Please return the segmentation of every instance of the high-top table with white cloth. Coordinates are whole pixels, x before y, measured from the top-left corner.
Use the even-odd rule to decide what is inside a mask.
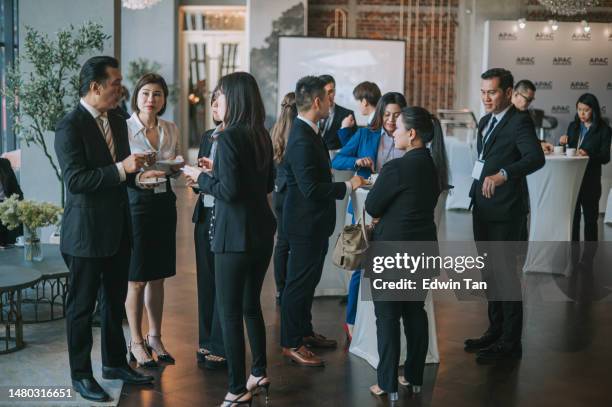
[[[333,234],[330,236],[328,250],[324,263],[322,275],[321,279],[315,290],[315,296],[339,296],[346,295],[348,291],[347,289],[350,276],[347,272],[334,265],[332,261],[333,256],[333,252],[337,238],[345,224],[347,210],[349,198],[348,197],[342,200],[336,200],[336,224]],[[343,171],[332,169],[333,182],[342,182],[347,181],[354,175],[354,171]]]
[[[445,143],[449,165],[450,183],[455,188],[450,192],[446,201],[446,209],[469,209],[471,198],[470,200],[469,194],[473,179],[471,176],[474,164],[477,158],[477,152],[474,139],[451,136],[445,138]]]
[[[530,223],[529,242],[571,242],[572,221],[580,187],[588,161],[588,157],[567,157],[563,155],[546,155],[546,162],[544,167],[527,177],[530,202]],[[569,271],[570,246],[566,243],[542,245],[530,243],[523,271],[566,275]]]
[[[612,166],[610,163],[603,165],[602,170],[601,184],[602,188],[602,192],[599,203],[599,213],[605,213],[608,217],[608,199],[609,193],[612,188]]]
[[[351,353],[364,359],[373,367],[377,368],[379,360],[377,345],[376,328],[376,319],[373,301],[361,301],[361,288],[360,286],[357,307],[357,311],[351,344],[349,350]],[[439,363],[439,354],[437,342],[437,333],[435,320],[434,307],[431,290],[426,297],[424,308],[427,314],[428,320],[429,342],[426,363]],[[353,198],[353,207],[356,218],[362,211],[369,190],[360,188],[352,194]],[[445,203],[446,192],[439,199],[435,212],[435,219],[436,225],[439,225],[440,220]],[[401,348],[400,363],[404,362],[406,355],[406,343],[404,335],[401,335]],[[366,222],[371,223],[371,217],[366,213]],[[363,278],[360,284],[366,284],[369,286],[367,279]],[[403,332],[403,324],[401,324],[400,332]]]

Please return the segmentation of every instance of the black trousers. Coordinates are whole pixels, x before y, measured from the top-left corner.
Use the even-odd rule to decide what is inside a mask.
[[[251,373],[255,376],[262,376],[266,374],[267,359],[266,354],[266,338],[265,325],[261,308],[260,297],[264,278],[272,256],[273,240],[271,239],[261,246],[248,252],[234,253],[215,253],[215,262],[216,292],[228,366],[229,384],[229,391],[234,394],[246,392],[245,360],[245,347],[243,318],[246,325],[252,356],[252,362]]]
[[[194,231],[194,235],[196,259],[198,303],[198,319],[199,347],[209,350],[213,355],[225,357],[225,350],[219,316],[218,306],[216,302],[215,287],[215,270],[214,253],[212,253],[209,237],[209,233],[210,219],[213,212],[209,209],[205,209],[204,219],[200,222],[195,224]]]
[[[92,316],[98,296],[99,288],[102,293],[100,297],[101,337],[101,350],[103,366],[112,367],[119,367],[127,365],[126,355],[127,351],[122,325],[128,282],[128,272],[130,261],[130,245],[128,235],[125,231],[118,252],[111,257],[97,258],[75,257],[62,253],[65,262],[70,271],[66,309],[66,322],[69,360],[72,379],[90,378],[93,376],[90,356],[93,344],[92,333]]]
[[[401,348],[400,327],[400,319],[402,319],[407,343],[407,353],[404,368],[404,377],[412,384],[422,386],[425,363],[428,347],[428,324],[427,315],[424,309],[424,301],[374,301],[376,320],[378,351],[380,359],[377,369],[378,386],[387,392],[397,392],[398,386],[398,368]]]
[[[289,236],[290,251],[289,256],[286,282],[281,301],[281,347],[294,348],[301,346],[304,336],[313,336],[313,331],[311,309],[315,290],[321,278],[324,261],[328,248],[328,238],[320,239],[311,239],[300,237]]]
[[[282,210],[285,194],[276,192],[273,195],[273,202],[278,225],[277,230],[276,243],[274,249],[274,274],[276,287],[278,293],[282,294],[285,285],[287,270],[287,266],[289,254],[289,243],[282,227]]]
[[[593,179],[584,177],[579,193],[573,219],[572,234],[572,241],[580,241],[580,229],[581,215],[584,214],[584,241],[598,241],[598,227],[597,223],[599,215],[599,202],[601,195],[601,182],[600,178]]]
[[[488,333],[501,339],[509,346],[514,346],[520,344],[522,335],[523,313],[522,301],[503,301],[489,300],[488,305],[489,328]],[[492,222],[479,220],[478,212],[475,207],[473,215],[473,229],[475,241],[520,241],[525,238],[526,222],[526,215],[520,215],[512,221],[504,222]],[[493,277],[499,287],[501,282],[508,289],[520,288],[520,283],[515,275],[501,276],[495,276],[496,270],[486,270],[486,273]],[[512,253],[508,253],[508,257],[504,257],[504,270],[516,270],[516,256]]]

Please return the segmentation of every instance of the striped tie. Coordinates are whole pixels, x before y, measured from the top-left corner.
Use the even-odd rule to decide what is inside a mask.
[[[115,162],[116,158],[114,143],[110,128],[108,117],[104,113],[98,117],[98,121],[101,127],[102,133],[103,131],[104,138],[109,149],[112,157]]]

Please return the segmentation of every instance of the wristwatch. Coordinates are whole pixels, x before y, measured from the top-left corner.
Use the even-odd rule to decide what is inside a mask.
[[[505,169],[500,169],[500,173],[504,178],[507,182],[508,179],[508,177],[507,173]]]

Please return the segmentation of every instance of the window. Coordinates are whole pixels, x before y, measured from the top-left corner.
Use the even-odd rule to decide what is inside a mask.
[[[0,86],[4,87],[7,67],[12,66],[18,51],[18,0],[0,0]],[[18,141],[12,130],[12,118],[7,109],[7,104],[4,96],[2,95],[0,117],[0,153],[7,151],[13,150],[18,147]]]

